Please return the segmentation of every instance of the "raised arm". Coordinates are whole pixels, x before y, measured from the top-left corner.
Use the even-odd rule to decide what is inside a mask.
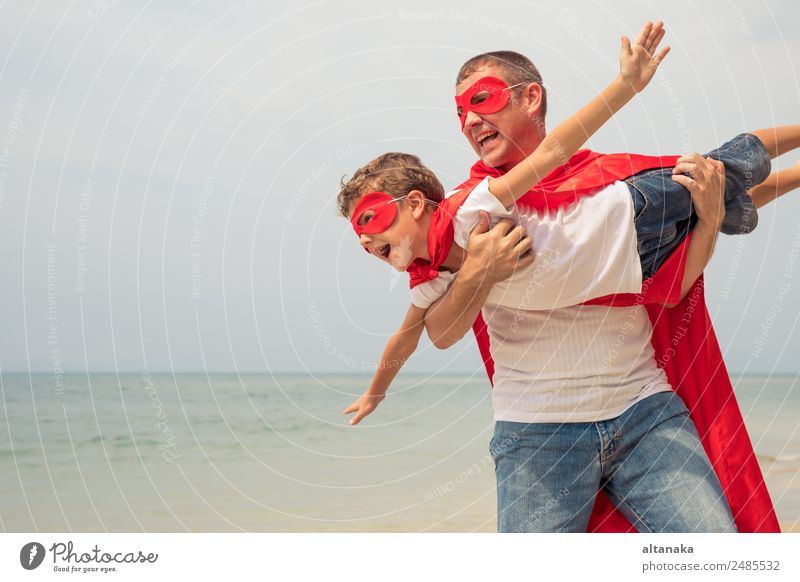
[[[350,425],[356,425],[366,416],[371,413],[384,398],[391,383],[408,358],[412,355],[416,348],[423,329],[426,310],[415,306],[411,305],[400,328],[390,339],[386,346],[369,387],[365,393],[343,411],[344,414],[357,413],[350,421]]]
[[[620,74],[597,97],[549,133],[533,153],[503,176],[489,181],[489,190],[505,207],[510,207],[545,176],[550,172],[567,161],[583,144],[636,94],[644,89],[652,78],[660,63],[669,51],[669,47],[665,47],[658,55],[654,53],[664,35],[663,22],[658,22],[654,25],[649,22],[642,29],[636,43],[632,46],[629,39],[623,36],[621,40],[620,63]]]

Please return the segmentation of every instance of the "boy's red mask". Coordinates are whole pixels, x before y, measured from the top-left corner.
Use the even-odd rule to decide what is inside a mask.
[[[356,233],[359,237],[363,234],[375,234],[383,232],[391,226],[397,214],[397,207],[394,203],[402,198],[396,199],[384,192],[370,192],[362,197],[355,208],[350,221]],[[365,224],[359,224],[360,220],[364,213],[371,210],[374,213]],[[369,253],[369,249],[364,249]]]
[[[467,115],[470,111],[481,114],[496,113],[505,107],[510,97],[508,90],[524,83],[518,84],[510,87],[502,80],[495,77],[488,76],[477,80],[471,87],[455,97],[458,115],[463,130]]]

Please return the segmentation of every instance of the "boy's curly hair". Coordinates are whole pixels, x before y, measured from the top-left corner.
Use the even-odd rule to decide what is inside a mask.
[[[382,155],[358,169],[346,183],[342,177],[341,189],[337,197],[338,208],[342,216],[348,217],[352,204],[368,192],[377,191],[385,192],[396,199],[405,196],[412,190],[420,190],[428,200],[437,203],[442,201],[445,193],[442,185],[431,170],[426,167],[417,156],[403,153],[391,152]]]

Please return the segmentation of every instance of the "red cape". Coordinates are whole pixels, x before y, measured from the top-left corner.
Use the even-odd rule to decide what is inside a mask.
[[[645,305],[653,327],[652,343],[658,365],[664,369],[672,386],[685,403],[698,430],[705,450],[717,474],[740,532],[780,532],[779,525],[726,370],[705,302],[703,276],[699,278],[684,299],[680,301],[680,290],[691,233],[651,279],[644,281],[642,294],[609,296],[593,300],[586,304],[617,306]],[[539,209],[556,208],[576,201],[579,197],[592,194],[602,187],[647,169],[674,166],[677,156],[655,157],[626,154],[600,154],[582,149],[564,165],[554,171],[518,201],[518,205]],[[599,492],[589,526],[590,532],[634,532],[633,526],[610,502],[603,492]],[[486,326],[480,313],[473,329],[491,382],[494,369]],[[501,173],[479,162],[473,166],[470,179],[461,185],[460,199],[485,177]],[[437,228],[440,235],[449,228],[448,250],[452,240],[452,220],[444,219]],[[435,276],[429,265],[422,280]],[[664,304],[678,304],[667,309]],[[412,285],[422,282],[419,276]]]

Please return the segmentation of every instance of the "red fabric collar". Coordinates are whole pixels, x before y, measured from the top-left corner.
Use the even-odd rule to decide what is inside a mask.
[[[454,241],[454,234],[453,219],[457,211],[472,190],[468,188],[457,192],[441,202],[432,214],[428,234],[428,250],[430,262],[419,258],[408,266],[407,271],[410,277],[410,284],[412,288],[419,284],[437,278],[439,269],[447,257]]]
[[[563,165],[555,169],[518,201],[517,205],[543,212],[564,207],[576,202],[580,197],[591,195],[615,181],[622,180],[645,170],[662,167],[673,167],[677,162],[678,156],[647,156],[623,153],[619,154],[603,154],[584,149],[578,151]],[[503,174],[498,170],[478,161],[472,166],[470,174],[471,180],[482,179],[488,176],[497,177]]]

